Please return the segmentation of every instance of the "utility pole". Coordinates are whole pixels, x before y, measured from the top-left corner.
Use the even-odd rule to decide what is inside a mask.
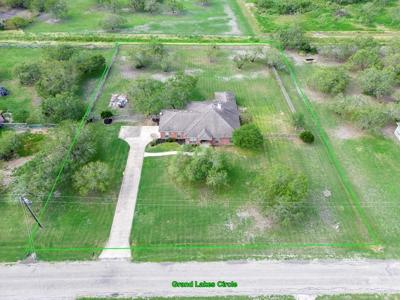
[[[23,202],[28,209],[31,214],[36,221],[38,223],[39,227],[43,229],[43,227],[36,216],[31,209],[29,205],[29,200],[24,197],[24,195],[23,195],[21,196],[20,197],[21,201]]]

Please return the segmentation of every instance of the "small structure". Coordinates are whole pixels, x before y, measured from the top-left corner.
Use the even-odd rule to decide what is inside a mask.
[[[309,58],[305,58],[303,61],[306,63],[315,63],[316,61],[316,59],[308,57]]]
[[[232,133],[236,128],[240,127],[239,115],[234,93],[230,92],[216,92],[214,100],[188,102],[184,110],[174,110],[172,109],[164,110],[160,113],[159,130],[161,139],[165,139],[170,137],[185,141],[186,144],[201,144],[210,145],[231,144]]]
[[[396,137],[400,140],[400,122],[397,122],[398,127],[396,129],[394,133],[395,133]]]
[[[1,109],[0,112],[0,128],[5,121],[5,119],[3,115],[3,111]]]
[[[116,106],[121,108],[125,107],[128,102],[129,99],[128,99],[127,95],[113,94],[110,101],[109,106],[110,107],[116,107]]]
[[[3,97],[9,95],[9,92],[4,87],[0,86],[0,97]]]

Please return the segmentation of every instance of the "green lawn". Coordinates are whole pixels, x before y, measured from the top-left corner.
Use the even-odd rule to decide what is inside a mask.
[[[152,14],[148,12],[135,12],[128,9],[119,10],[118,14],[127,19],[127,23],[117,32],[124,33],[153,34],[194,35],[253,35],[252,29],[249,23],[243,14],[236,0],[221,0],[217,1],[213,1],[212,5],[206,6],[202,6],[198,1],[184,1],[185,9],[179,14],[173,15],[161,11]],[[94,7],[92,0],[76,0],[68,2],[69,12],[66,18],[53,24],[46,23],[47,20],[40,17],[25,29],[25,32],[33,33],[54,32],[85,33],[92,33],[103,32],[98,24],[110,11],[104,8]],[[126,7],[127,1],[123,1]]]
[[[133,249],[133,259],[139,261],[154,261],[213,260],[255,257],[271,257],[271,255],[285,255],[291,250],[284,247],[289,244],[363,244],[373,242],[343,183],[321,138],[317,134],[315,144],[307,145],[296,139],[266,139],[262,151],[248,152],[231,147],[222,148],[230,153],[235,165],[229,172],[230,180],[229,188],[214,192],[201,185],[176,188],[165,172],[169,157],[145,157],[131,238]],[[270,70],[258,63],[245,65],[243,71],[237,71],[236,66],[226,58],[232,54],[232,50],[221,51],[217,63],[211,65],[200,51],[187,53],[181,50],[182,58],[179,62],[189,70],[195,70],[199,77],[197,100],[212,98],[214,91],[234,91],[239,105],[245,107],[253,117],[253,122],[261,128],[263,133],[295,133],[289,121],[290,113],[285,100]],[[252,185],[258,169],[262,166],[267,168],[277,163],[281,163],[305,174],[309,179],[309,197],[307,214],[303,222],[289,228],[282,228],[276,225],[266,216],[262,205],[255,203],[252,194]],[[292,83],[287,88],[297,111],[305,112],[306,108],[295,92],[293,81],[288,82],[289,77],[282,74],[283,83]],[[306,114],[307,128],[317,133],[310,118]],[[302,250],[296,251],[299,256],[315,251]],[[322,258],[328,256],[326,251],[317,251]],[[332,196],[325,196],[324,191],[329,192]]]
[[[129,147],[125,141],[118,139],[119,130],[123,123],[118,123],[108,126],[98,123],[87,126],[96,126],[98,144],[98,151],[94,160],[99,160],[108,163],[112,171],[110,175],[112,179],[109,190],[104,196],[81,197],[73,190],[65,187],[61,190],[57,189],[46,208],[41,221],[45,229],[39,229],[34,236],[33,243],[37,253],[38,259],[50,261],[55,260],[80,260],[91,259],[92,250],[78,251],[50,251],[40,250],[40,248],[89,248],[104,247],[110,231],[123,174],[125,168]],[[13,261],[24,257],[29,235],[34,225],[33,219],[19,203],[7,202],[0,202],[2,212],[6,217],[1,220],[0,224],[2,235],[1,244],[0,261]],[[34,198],[31,207],[38,216],[43,208],[45,202]],[[95,251],[97,256],[101,251]]]
[[[165,143],[159,144],[153,147],[149,145],[147,146],[145,151],[149,153],[155,153],[172,151],[176,151],[182,148],[181,147],[178,143],[172,142],[174,143]]]

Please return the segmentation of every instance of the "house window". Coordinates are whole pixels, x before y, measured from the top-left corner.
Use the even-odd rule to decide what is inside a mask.
[[[177,132],[177,138],[180,138],[181,136],[181,132]]]
[[[165,138],[168,138],[169,136],[169,132],[165,132]]]
[[[219,143],[219,138],[215,138],[215,143]]]
[[[190,138],[189,141],[191,143],[196,143],[197,141],[198,140],[194,137],[195,138]]]

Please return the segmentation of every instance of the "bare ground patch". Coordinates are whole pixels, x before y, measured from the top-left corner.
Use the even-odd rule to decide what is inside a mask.
[[[398,126],[392,125],[386,125],[382,130],[383,135],[388,138],[391,139],[400,144],[400,140],[396,137],[394,133],[397,127]]]
[[[248,208],[243,208],[238,210],[236,214],[241,219],[250,218],[254,220],[255,222],[255,228],[261,231],[263,231],[266,229],[271,227],[272,221],[261,213],[259,208],[253,207],[246,207]]]
[[[19,8],[14,8],[10,9],[0,10],[0,19],[7,20],[12,18],[16,16],[22,14],[20,13],[28,12],[28,10],[27,9]]]
[[[12,171],[16,168],[20,167],[21,166],[33,158],[35,156],[27,156],[29,157],[24,157],[5,162],[2,163],[2,169],[0,169],[0,174],[5,175],[5,177],[3,180],[3,185],[8,186],[12,181]]]
[[[355,139],[366,135],[366,133],[360,129],[349,125],[342,125],[333,130],[331,130],[334,137],[341,139]]]
[[[333,59],[327,58],[324,57],[318,54],[311,55],[300,55],[297,51],[291,50],[284,50],[285,54],[287,57],[291,57],[295,61],[295,65],[302,65],[306,64],[304,61],[305,58],[308,57],[314,58],[316,61],[312,64],[319,66],[336,66],[343,65],[343,62],[339,62]]]
[[[224,11],[228,16],[228,18],[230,18],[227,25],[232,29],[230,31],[223,33],[226,34],[237,35],[241,35],[241,32],[238,25],[236,16],[235,15],[227,3],[224,6]]]

